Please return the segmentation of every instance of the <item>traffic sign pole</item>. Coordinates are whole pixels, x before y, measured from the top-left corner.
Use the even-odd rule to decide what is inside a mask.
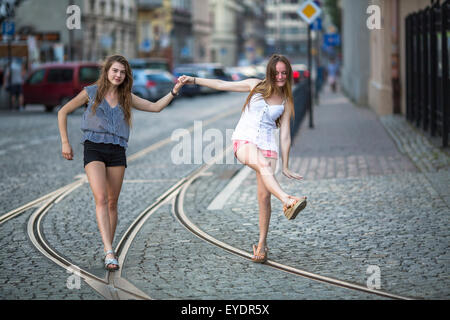
[[[304,1],[297,12],[302,19],[308,24],[308,49],[307,47],[308,54],[308,68],[310,74],[307,81],[308,81],[307,107],[309,112],[309,127],[314,129],[313,116],[312,88],[312,80],[311,82],[312,74],[312,54],[311,33],[312,25],[321,14],[321,10],[319,6],[314,2],[310,0],[306,0],[308,1]]]
[[[313,119],[313,114],[312,95],[312,80],[311,82],[312,74],[312,60],[311,51],[312,47],[311,42],[311,24],[309,24],[308,27],[308,68],[309,72],[308,83],[308,101],[309,121],[309,128],[314,128]]]
[[[14,106],[13,107],[12,98],[12,92],[11,88],[12,84],[12,58],[11,41],[12,35],[8,34],[7,44],[8,60],[8,68],[9,72],[8,77],[8,81],[9,101],[9,109],[12,110]],[[8,30],[7,33],[10,33],[11,30]],[[9,20],[8,23],[9,25]]]

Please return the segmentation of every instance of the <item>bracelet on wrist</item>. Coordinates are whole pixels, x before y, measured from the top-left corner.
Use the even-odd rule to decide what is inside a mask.
[[[170,92],[173,96],[174,97],[178,96],[178,93],[175,93],[172,88]]]

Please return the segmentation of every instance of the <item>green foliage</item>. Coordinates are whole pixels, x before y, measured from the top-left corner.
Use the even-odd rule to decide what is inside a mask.
[[[338,0],[324,0],[323,3],[323,7],[324,9],[331,18],[332,23],[335,25],[339,33],[341,30],[341,9],[338,5]]]

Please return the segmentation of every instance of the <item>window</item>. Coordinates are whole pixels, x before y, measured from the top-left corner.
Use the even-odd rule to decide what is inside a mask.
[[[221,77],[225,77],[226,75],[223,70],[224,69],[216,68],[213,70],[213,74],[216,76]]]
[[[42,82],[44,78],[45,72],[44,68],[43,70],[39,70],[32,74],[29,79],[28,82],[30,84],[38,84]]]
[[[100,15],[105,16],[105,7],[106,5],[104,1],[103,1],[101,2],[100,3]]]
[[[152,81],[159,83],[166,82],[172,82],[172,80],[168,75],[164,74],[151,74],[153,75],[148,75],[146,76],[147,80]]]
[[[81,67],[80,70],[80,74],[79,76],[80,82],[87,83],[91,83],[95,82],[99,78],[100,72],[99,68],[93,67]]]
[[[65,69],[59,68],[57,69],[50,69],[49,72],[47,80],[49,83],[53,83],[68,82],[72,81],[73,75],[73,69]]]

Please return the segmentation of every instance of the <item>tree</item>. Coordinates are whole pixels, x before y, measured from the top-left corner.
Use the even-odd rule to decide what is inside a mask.
[[[339,33],[341,30],[341,9],[338,4],[338,0],[324,0],[324,9],[328,14],[331,18],[332,23],[335,25]]]

